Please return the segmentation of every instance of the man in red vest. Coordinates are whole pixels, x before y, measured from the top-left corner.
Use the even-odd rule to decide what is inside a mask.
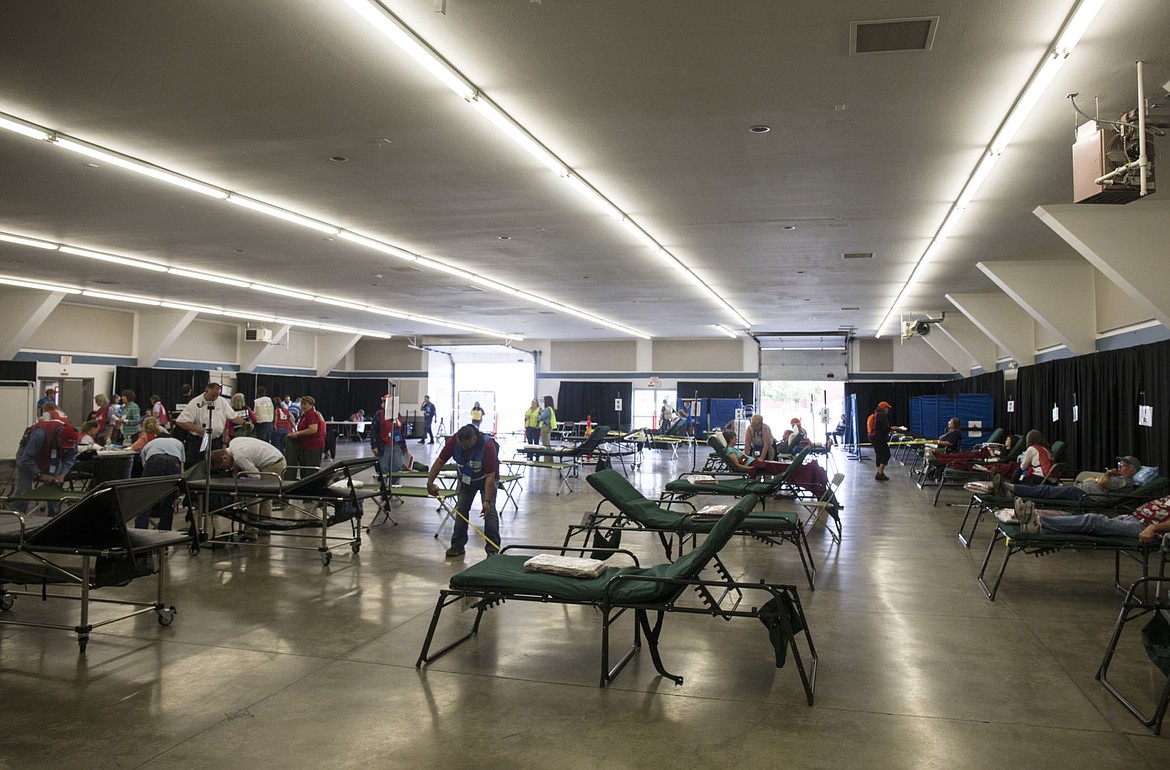
[[[16,461],[17,471],[16,497],[32,489],[35,483],[49,484],[61,486],[66,476],[72,468],[76,459],[78,436],[77,431],[64,420],[48,419],[36,423],[28,429],[21,443]],[[49,508],[51,516],[59,511],[59,504],[53,502]],[[18,502],[13,506],[24,512],[27,504]]]

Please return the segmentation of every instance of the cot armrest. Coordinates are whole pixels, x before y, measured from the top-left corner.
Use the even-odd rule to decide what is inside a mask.
[[[24,543],[26,528],[26,516],[18,511],[8,510],[0,510],[0,515],[12,516],[16,518],[19,525],[19,534],[17,542],[17,547],[22,548]]]
[[[641,566],[637,557],[633,552],[626,549],[614,548],[597,548],[586,546],[570,546],[562,544],[550,545],[520,544],[510,544],[503,547],[499,553],[505,553],[516,550],[547,552],[553,551],[583,553],[589,553],[624,554],[630,557],[636,568]]]

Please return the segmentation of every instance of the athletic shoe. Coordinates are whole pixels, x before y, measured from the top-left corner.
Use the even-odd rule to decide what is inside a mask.
[[[991,492],[994,496],[998,497],[1002,496],[1003,490],[1003,483],[1002,476],[997,473],[992,475],[991,480]]]
[[[1035,513],[1035,503],[1031,500],[1023,498],[1015,498],[1015,504],[1016,518],[1019,524],[1022,533],[1032,534],[1036,534],[1040,532],[1040,524],[1039,519]]]
[[[445,554],[447,558],[452,558],[465,555],[465,549],[461,547],[451,547],[447,549]]]

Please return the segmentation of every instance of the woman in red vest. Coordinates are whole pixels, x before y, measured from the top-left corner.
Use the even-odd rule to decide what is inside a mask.
[[[301,415],[296,428],[289,436],[298,442],[300,452],[300,478],[307,477],[321,466],[326,439],[326,427],[324,419],[315,409],[315,400],[310,396],[305,396],[300,399]]]

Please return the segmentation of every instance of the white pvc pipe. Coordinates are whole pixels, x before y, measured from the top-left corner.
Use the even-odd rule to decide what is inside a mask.
[[[1139,144],[1140,184],[1140,194],[1143,198],[1148,192],[1148,162],[1146,144],[1146,106],[1144,94],[1144,74],[1142,61],[1137,61],[1138,118]]]

